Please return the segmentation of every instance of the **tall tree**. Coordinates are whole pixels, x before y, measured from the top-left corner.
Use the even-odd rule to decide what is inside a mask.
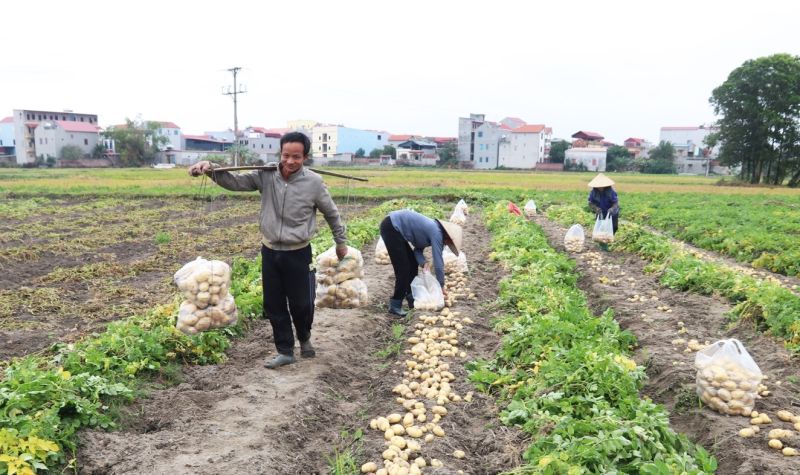
[[[649,158],[642,160],[639,164],[641,173],[662,174],[672,174],[676,173],[676,169],[674,161],[676,153],[674,146],[670,143],[662,140],[659,145],[650,150],[649,154]]]
[[[382,154],[385,155],[391,155],[392,159],[396,159],[396,149],[394,146],[390,145],[385,145]]]
[[[551,143],[550,152],[550,161],[553,163],[564,163],[565,151],[570,148],[570,143],[565,140],[556,140]]]
[[[355,157],[360,158],[364,157],[366,152],[365,151],[363,148],[358,148],[355,152]]]
[[[741,166],[740,178],[751,183],[782,184],[788,177],[788,185],[794,187],[800,185],[800,57],[787,54],[776,54],[747,61],[731,72],[726,81],[714,90],[710,99],[716,114],[721,116],[718,122],[719,130],[711,139],[711,143],[720,143],[720,161],[729,166]]]
[[[121,166],[134,167],[149,164],[154,161],[160,145],[168,143],[169,139],[156,133],[161,126],[156,122],[135,122],[127,118],[125,125],[111,128],[103,133],[106,137],[114,140],[115,150],[119,154]]]
[[[457,146],[455,142],[446,142],[438,151],[439,159],[437,163],[438,166],[447,167],[451,168],[456,167],[458,163],[457,158]]]
[[[632,155],[630,151],[626,147],[615,145],[607,148],[606,169],[608,171],[625,171],[629,169],[632,163],[631,159]]]

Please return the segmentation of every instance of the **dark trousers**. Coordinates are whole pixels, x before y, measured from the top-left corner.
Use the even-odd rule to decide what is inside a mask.
[[[293,355],[294,341],[293,323],[299,341],[309,341],[314,314],[315,273],[309,269],[312,259],[312,251],[310,245],[301,249],[290,251],[276,251],[262,245],[262,284],[264,313],[271,323],[275,344],[278,352],[287,355]]]
[[[394,228],[389,217],[387,217],[381,222],[380,229],[380,234],[386,246],[395,275],[395,283],[394,292],[392,299],[402,299],[411,291],[410,284],[418,272],[418,264],[413,251],[408,243],[404,238],[401,233]]]

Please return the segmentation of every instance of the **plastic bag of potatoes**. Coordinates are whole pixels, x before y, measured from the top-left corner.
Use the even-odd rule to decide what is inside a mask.
[[[564,241],[564,245],[567,250],[571,252],[581,252],[584,246],[585,236],[583,227],[579,224],[576,224],[570,227],[565,236]]]
[[[375,250],[375,262],[380,265],[386,265],[391,264],[390,256],[389,256],[387,248],[382,238],[379,238]]]
[[[723,414],[749,416],[754,408],[758,387],[761,382],[763,375],[758,366],[740,341],[736,339],[721,340],[698,352],[695,358],[697,393],[703,402],[714,410]]]
[[[460,199],[455,208],[455,210],[460,210],[464,215],[468,215],[469,213],[469,207],[463,199]]]
[[[335,245],[317,257],[317,282],[315,306],[322,308],[356,308],[368,304],[368,294],[366,284],[361,280],[364,276],[363,267],[363,258],[361,252],[355,248],[349,247],[347,256],[340,262],[336,254]]]
[[[456,208],[449,219],[449,222],[463,226],[466,224],[466,216],[462,209]]]
[[[457,257],[446,245],[443,252],[444,274],[462,273],[466,274],[468,272],[467,257],[462,249]]]
[[[437,311],[443,308],[445,304],[444,297],[441,286],[436,278],[429,271],[423,271],[414,278],[411,283],[411,289],[414,300],[414,308],[418,310],[427,311]]]
[[[531,218],[537,214],[537,208],[534,200],[528,200],[525,205],[524,208],[524,212],[526,216],[526,217]]]
[[[229,292],[231,270],[227,263],[216,260],[208,260],[198,257],[197,259],[186,264],[174,274],[174,282],[182,292],[185,300],[182,302],[176,328],[187,334],[193,334],[210,329],[233,325],[237,323],[237,311],[233,297]]]

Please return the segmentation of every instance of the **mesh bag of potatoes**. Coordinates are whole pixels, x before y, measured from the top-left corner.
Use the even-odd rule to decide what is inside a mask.
[[[585,239],[585,235],[583,227],[579,224],[572,225],[567,232],[564,239],[564,245],[567,250],[571,252],[581,252],[583,248]]]
[[[192,335],[205,330],[233,325],[237,324],[237,311],[233,297],[229,292],[231,272],[230,267],[224,262],[216,260],[208,260],[199,258],[186,264],[174,274],[174,282],[183,293],[184,299],[180,307],[176,328],[184,333]]]
[[[424,271],[414,278],[410,284],[412,293],[414,300],[414,307],[417,310],[430,311],[437,311],[443,308],[445,304],[442,289],[436,278],[428,271]]]
[[[468,273],[468,268],[466,255],[462,250],[457,257],[446,245],[442,255],[443,256],[444,270],[445,274],[462,273]]]
[[[386,246],[382,238],[379,238],[375,250],[375,262],[380,265],[386,265],[391,264],[390,257]]]
[[[317,281],[315,306],[322,308],[356,308],[368,304],[368,294],[366,284],[361,280],[364,276],[362,255],[360,251],[349,246],[347,256],[340,262],[336,254],[335,245],[317,257]]]
[[[698,352],[695,358],[697,393],[702,401],[711,408],[723,414],[749,416],[753,410],[759,385],[763,376],[758,366],[740,341],[736,339],[721,340]]]
[[[537,211],[536,205],[534,200],[528,200],[524,207],[524,212],[526,216],[526,217],[531,218],[536,215]]]

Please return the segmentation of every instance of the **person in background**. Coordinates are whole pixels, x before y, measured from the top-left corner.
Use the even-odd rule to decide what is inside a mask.
[[[614,182],[602,173],[599,173],[596,177],[591,180],[588,185],[591,189],[588,198],[588,202],[589,206],[595,214],[604,218],[610,212],[612,217],[613,227],[613,232],[616,233],[618,229],[619,207],[618,196],[616,192],[613,188]]]
[[[260,228],[262,236],[262,282],[264,315],[270,320],[278,354],[264,365],[272,369],[295,362],[293,323],[303,357],[315,357],[315,350],[310,340],[314,313],[315,273],[311,270],[312,252],[310,241],[316,232],[316,211],[320,211],[330,227],[336,244],[336,254],[341,261],[347,254],[347,243],[345,231],[338,210],[320,176],[303,166],[309,155],[311,144],[309,138],[300,132],[289,132],[280,139],[280,161],[276,169],[257,170],[242,174],[213,171],[220,166],[203,160],[191,166],[188,173],[195,177],[210,171],[210,176],[219,186],[234,191],[259,191],[261,195]]]
[[[423,251],[430,245],[435,276],[444,291],[445,286],[443,252],[445,244],[458,256],[462,240],[462,228],[456,224],[441,220],[435,220],[410,210],[392,211],[380,224],[380,233],[386,246],[395,275],[394,293],[389,301],[389,313],[402,317],[408,315],[402,308],[403,298],[408,300],[409,308],[413,308],[413,298],[410,285],[421,265],[428,270]]]

